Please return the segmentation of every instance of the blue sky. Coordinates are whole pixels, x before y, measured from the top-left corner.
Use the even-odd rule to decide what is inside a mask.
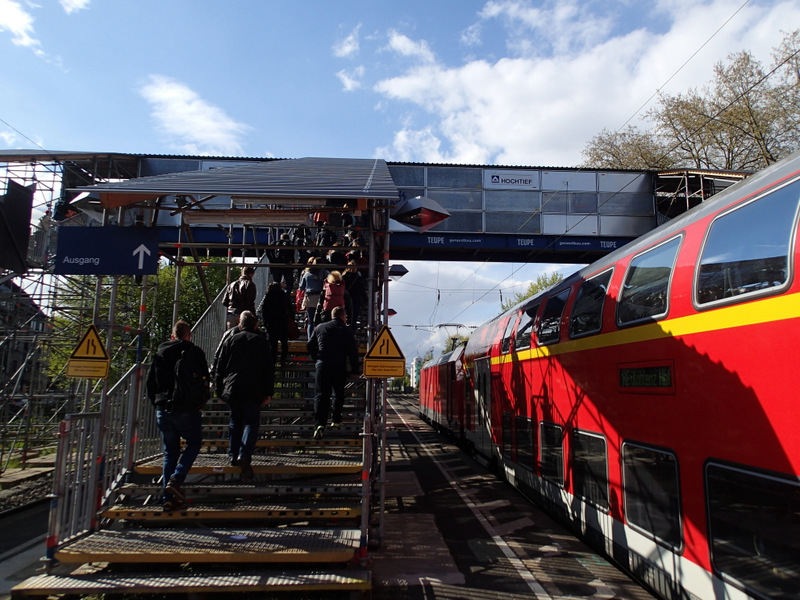
[[[581,159],[581,149],[598,131],[638,123],[657,89],[673,94],[710,82],[714,64],[745,48],[767,65],[785,30],[800,25],[800,0],[489,0],[371,0],[139,0],[132,2],[101,0],[0,0],[0,49],[4,64],[0,77],[0,148],[239,156],[384,158],[388,160],[508,165],[575,166]],[[477,325],[498,312],[500,291],[511,296],[544,269],[570,272],[571,267],[419,263],[393,288],[394,332],[408,358],[440,344],[444,328],[424,329],[446,321]]]

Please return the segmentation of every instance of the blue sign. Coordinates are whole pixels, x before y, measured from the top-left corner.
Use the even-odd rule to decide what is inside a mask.
[[[119,275],[136,275],[153,274],[157,273],[158,257],[158,229],[153,227],[132,227],[107,226],[103,227],[60,227],[58,231],[58,242],[54,270],[54,274]]]

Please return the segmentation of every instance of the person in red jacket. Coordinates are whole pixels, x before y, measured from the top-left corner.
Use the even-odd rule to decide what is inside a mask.
[[[339,307],[346,308],[345,296],[346,292],[346,286],[343,277],[339,271],[334,270],[329,273],[324,284],[320,299],[320,305],[321,309],[317,311],[318,316],[315,317],[317,323],[327,322],[331,320],[331,315],[334,308]]]

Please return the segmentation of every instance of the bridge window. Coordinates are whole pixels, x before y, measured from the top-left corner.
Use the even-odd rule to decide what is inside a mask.
[[[543,314],[540,320],[537,334],[538,344],[545,344],[557,342],[560,337],[560,328],[561,320],[565,304],[570,290],[566,289],[556,295],[551,297],[546,303]]]
[[[516,234],[537,234],[541,233],[541,217],[540,213],[520,212],[487,212],[485,213],[486,221],[486,232],[491,233]]]
[[[597,193],[593,192],[585,192],[581,193],[570,193],[568,197],[570,213],[576,213],[589,214],[596,213],[598,205]]]
[[[427,193],[428,197],[434,200],[446,209],[461,210],[482,210],[483,206],[483,200],[481,190],[431,190],[429,189]]]
[[[568,194],[563,192],[544,192],[542,199],[542,212],[552,214],[566,214],[568,205]]]
[[[654,199],[652,193],[642,193],[638,194],[630,193],[608,193],[600,192],[598,212],[603,215],[653,215],[655,211],[654,206]]]
[[[625,442],[622,449],[623,467],[623,480],[625,512],[628,523],[667,545],[677,548],[681,546],[681,529],[680,496],[677,459],[673,453]]]
[[[388,166],[392,179],[397,187],[425,187],[425,178],[424,167],[420,166]]]
[[[669,285],[681,240],[678,236],[635,257],[631,260],[620,295],[617,310],[617,320],[620,325],[632,324],[652,320],[666,315],[668,308]]]
[[[607,511],[609,507],[608,474],[606,442],[604,438],[598,434],[581,432],[576,430],[573,434],[573,457],[572,474],[574,493],[597,507]]]
[[[800,517],[796,509],[800,506],[800,486],[797,482],[726,466],[709,464],[706,469],[706,485],[708,497],[709,535],[713,565],[720,572],[739,582],[749,590],[755,591],[755,596],[787,600],[800,597]]]
[[[552,423],[540,422],[541,440],[541,471],[542,477],[562,486],[564,482],[563,439],[563,427]]]
[[[515,349],[518,350],[531,347],[531,337],[536,315],[538,312],[540,304],[538,303],[532,306],[527,306],[523,311],[519,322],[517,328],[515,339]]]
[[[789,281],[789,271],[792,237],[796,228],[798,205],[800,198],[800,180],[793,183],[717,217],[709,228],[700,259],[696,283],[696,302],[701,305],[710,303],[723,302],[735,297],[746,297],[777,292]]]
[[[569,320],[569,335],[574,338],[599,332],[602,324],[602,312],[610,279],[613,271],[610,269],[603,273],[584,281],[579,290]]]
[[[541,209],[541,194],[538,192],[514,190],[485,190],[485,205],[487,211],[508,211],[531,212],[536,211]]]
[[[481,168],[439,167],[427,167],[428,175],[427,187],[446,188],[482,188],[483,182],[483,171]]]

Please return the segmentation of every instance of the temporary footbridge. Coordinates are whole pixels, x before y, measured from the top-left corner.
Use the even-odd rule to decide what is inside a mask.
[[[253,462],[255,481],[242,481],[240,470],[227,459],[227,409],[216,399],[204,411],[204,446],[185,485],[188,503],[178,511],[166,512],[160,506],[161,443],[153,409],[145,397],[143,383],[150,358],[144,351],[120,380],[103,388],[99,411],[72,414],[62,423],[47,548],[48,572],[24,581],[13,590],[14,598],[56,594],[271,592],[278,590],[349,590],[358,595],[370,589],[369,548],[380,541],[382,526],[385,381],[353,377],[348,384],[348,400],[341,428],[317,440],[312,437],[313,368],[302,337],[290,344],[288,360],[276,367],[276,389],[271,406],[262,411],[261,435]],[[386,321],[388,281],[388,209],[399,197],[384,160],[306,158],[270,161],[117,181],[75,188],[86,196],[76,199],[102,214],[102,226],[87,228],[87,236],[106,227],[156,229],[161,259],[174,262],[180,270],[241,266],[244,258],[257,267],[256,283],[262,296],[272,267],[303,269],[306,254],[326,252],[334,247],[300,244],[293,246],[296,260],[279,264],[268,260],[279,236],[309,226],[332,230],[337,237],[355,229],[362,239],[369,300],[358,322],[362,356]],[[218,294],[194,330],[193,340],[211,357],[225,327],[225,311]],[[210,265],[204,259],[208,254],[230,258]],[[220,228],[227,232],[225,243],[207,241],[218,238]],[[182,290],[175,283],[175,306]],[[296,318],[303,332],[301,313]]]

